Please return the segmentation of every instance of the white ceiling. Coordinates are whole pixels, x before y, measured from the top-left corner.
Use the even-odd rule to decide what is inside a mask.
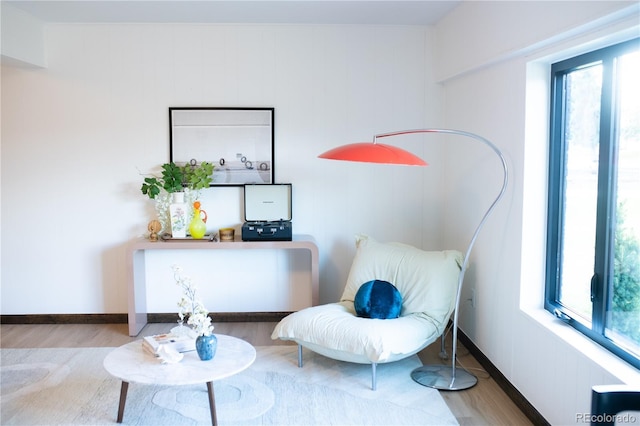
[[[431,1],[419,0],[402,1],[366,0],[289,0],[282,1],[260,0],[202,0],[198,1],[182,0],[137,0],[133,1],[113,0],[74,0],[68,1],[46,0],[35,1],[27,0],[18,0],[12,1],[2,0],[3,3],[9,4],[24,11],[45,22],[74,23],[112,23],[116,22],[137,23],[278,23],[321,24],[370,24],[393,25],[431,25],[435,23],[459,4],[460,0]]]

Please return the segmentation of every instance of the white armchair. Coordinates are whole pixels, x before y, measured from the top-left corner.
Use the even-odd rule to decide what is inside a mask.
[[[376,364],[396,361],[415,354],[437,339],[444,331],[454,307],[458,280],[463,258],[461,253],[453,250],[428,252],[400,243],[380,243],[366,236],[356,236],[356,252],[342,297],[339,302],[307,308],[289,315],[277,324],[272,334],[272,339],[293,340],[299,345],[299,366],[302,367],[302,346],[322,355],[338,360],[372,365],[372,390],[376,389]],[[383,280],[393,284],[399,291],[402,298],[402,307],[400,317],[392,319],[371,319],[357,316],[354,304],[355,296],[361,285],[372,280]]]

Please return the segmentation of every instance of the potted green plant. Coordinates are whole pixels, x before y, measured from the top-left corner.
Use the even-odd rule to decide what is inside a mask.
[[[198,165],[193,161],[183,166],[179,166],[172,162],[163,164],[161,176],[157,176],[145,177],[141,187],[141,191],[144,195],[148,195],[150,199],[154,199],[160,194],[163,189],[168,193],[180,192],[187,188],[194,191],[209,187],[212,181],[213,165],[207,162],[203,162]]]
[[[172,162],[163,164],[160,176],[146,176],[140,189],[143,194],[156,201],[156,210],[162,230],[170,230],[173,237],[184,237],[191,216],[193,203],[199,196],[199,191],[210,186],[214,167],[212,163],[204,162],[197,164],[193,159],[190,163],[180,166]],[[171,208],[177,212],[170,212]]]

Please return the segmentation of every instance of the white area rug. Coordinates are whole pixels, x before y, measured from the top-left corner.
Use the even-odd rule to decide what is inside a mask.
[[[437,391],[417,384],[408,376],[411,370],[421,364],[416,356],[395,363],[378,365],[378,390],[371,391],[371,366],[335,361],[304,350],[304,368],[297,368],[297,348],[293,346],[257,347],[257,360],[249,369],[233,377],[214,383],[219,425],[442,425],[457,424],[456,420]],[[1,349],[0,424],[39,425],[67,424],[84,425],[115,424],[121,382],[109,376],[102,366],[102,361],[111,348],[84,348],[80,349]],[[211,423],[206,386],[159,387],[132,383],[129,387],[123,423],[131,425],[186,425]]]

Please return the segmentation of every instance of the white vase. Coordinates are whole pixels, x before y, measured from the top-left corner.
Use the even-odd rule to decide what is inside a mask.
[[[188,225],[188,212],[187,205],[184,201],[184,193],[182,192],[171,193],[172,199],[169,208],[171,228],[171,234],[173,238],[185,238]]]

